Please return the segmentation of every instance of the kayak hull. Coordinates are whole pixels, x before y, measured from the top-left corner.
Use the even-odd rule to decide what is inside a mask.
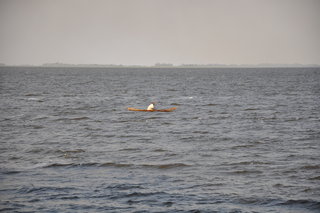
[[[137,111],[152,112],[170,112],[175,110],[177,108],[175,107],[174,107],[166,109],[159,109],[151,110],[141,109],[131,108],[131,107],[127,109],[130,111]]]

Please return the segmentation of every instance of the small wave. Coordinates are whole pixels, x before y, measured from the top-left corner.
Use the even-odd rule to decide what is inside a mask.
[[[84,85],[89,84],[95,82],[93,81],[88,81],[84,82],[79,82],[72,84],[75,85]]]
[[[290,185],[285,185],[278,183],[276,184],[274,184],[273,187],[278,188],[288,188],[295,187]]]
[[[72,166],[75,164],[71,163],[64,163],[66,164],[60,163],[52,163],[54,164],[44,165],[43,168],[50,168],[61,167],[65,167]]]
[[[239,198],[238,201],[239,203],[244,204],[261,204],[263,201],[258,198],[254,197],[242,197],[244,198]]]
[[[53,164],[45,165],[44,164],[43,168],[52,168],[67,167],[86,167],[97,166],[100,164],[96,163],[51,163]]]
[[[35,129],[41,129],[46,128],[44,126],[40,125],[29,125],[25,127],[29,127]]]
[[[303,166],[299,169],[306,170],[319,170],[320,169],[320,165],[305,165],[307,166]]]
[[[192,96],[183,96],[178,99],[194,99],[194,97]]]
[[[247,174],[260,174],[264,173],[262,171],[254,170],[239,170],[230,172],[228,173],[238,175]]]
[[[247,144],[245,145],[239,145],[231,147],[231,149],[238,149],[241,148],[239,149],[244,148],[248,148],[256,146],[253,144]]]
[[[73,196],[65,196],[59,197],[59,199],[64,200],[73,200],[81,198],[80,197],[75,195]]]
[[[70,118],[66,117],[58,118],[53,121],[57,121],[55,122],[59,121],[71,121],[86,120],[91,118],[84,116],[82,117],[76,117]]]
[[[320,202],[318,201],[309,200],[305,200],[301,199],[302,200],[288,200],[284,202],[280,203],[278,203],[278,205],[293,206],[298,206],[310,209],[319,210],[320,208]]]
[[[86,151],[82,149],[66,150],[62,150],[58,149],[60,150],[51,150],[47,152],[62,154],[61,155],[65,158],[78,158],[77,155],[77,154],[82,153],[83,153]]]
[[[125,192],[115,194],[110,197],[112,199],[116,199],[131,198],[127,201],[130,205],[132,204],[141,202],[142,201],[136,200],[136,198],[149,197],[147,198],[154,196],[158,196],[164,194],[168,194],[164,192],[159,192],[155,191],[157,192],[135,192],[123,193]]]
[[[30,101],[43,102],[44,102],[44,100],[39,98],[29,98],[26,100]]]
[[[74,188],[68,187],[52,187],[48,186],[38,187],[33,186],[29,187],[22,187],[18,189],[19,193],[27,194],[31,193],[35,193],[44,191],[48,192],[46,191],[58,191],[67,192],[73,189]]]
[[[145,120],[148,120],[159,119],[163,117],[153,116],[155,117],[150,117]]]
[[[1,169],[0,168],[0,173],[3,175],[9,175],[21,173],[21,171],[15,170]]]
[[[62,97],[76,97],[76,95],[74,94],[63,94]]]
[[[106,163],[103,163],[98,166],[103,167],[115,167],[117,168],[130,167],[134,166],[134,164],[129,164],[119,163],[115,163],[110,162]]]
[[[104,163],[100,165],[102,166],[111,167],[116,167],[120,168],[125,167],[145,168],[162,169],[168,169],[184,167],[190,166],[182,163],[164,164],[158,164],[160,165],[154,164],[140,164],[142,165],[136,164],[131,164],[113,163]]]
[[[195,131],[191,133],[200,134],[209,134],[211,132],[205,131]]]
[[[208,103],[210,104],[206,104],[202,106],[217,106],[219,104]]]
[[[68,153],[81,153],[86,151],[82,149],[76,149],[74,150],[69,150],[63,151],[61,152]]]
[[[172,169],[176,168],[189,167],[190,165],[185,164],[181,163],[163,164],[136,164],[120,163],[109,162],[105,163],[54,163],[47,165],[42,165],[43,168],[54,168],[65,167],[69,168],[78,167],[105,167],[124,168],[142,168],[161,169]]]
[[[106,135],[103,135],[103,137],[112,138],[112,137],[116,137],[116,135],[110,134]]]
[[[120,151],[127,152],[127,151],[131,152],[132,151],[141,151],[141,149],[139,148],[126,148],[118,150]]]
[[[0,208],[0,212],[16,212],[18,211],[14,211],[18,209],[15,207],[3,207],[5,208]]]
[[[244,109],[244,111],[253,111],[260,110],[260,108],[248,108]]]
[[[221,121],[222,120],[228,119],[232,116],[228,115],[224,115],[226,116],[217,116],[216,119],[217,120]]]
[[[229,165],[262,165],[271,164],[268,162],[254,161],[242,161],[244,162],[240,162],[228,164]]]
[[[183,167],[187,167],[191,166],[183,163],[173,163],[171,164],[161,164],[157,165],[153,164],[143,164],[142,167],[150,168],[163,169],[168,169],[179,168]]]
[[[303,189],[302,192],[307,193],[308,193],[314,190],[313,188],[305,188],[307,189]]]
[[[303,119],[304,118],[298,117],[294,117],[290,118],[284,119],[285,122],[290,122],[299,121]]]
[[[314,177],[308,178],[308,180],[320,180],[320,176],[316,176]]]
[[[36,153],[37,154],[38,153],[45,152],[48,150],[41,148],[33,148],[29,149],[25,152],[28,153]]]
[[[144,189],[145,188],[138,184],[113,184],[115,185],[110,185],[106,188],[109,189],[124,190],[140,189]]]
[[[79,156],[77,154],[85,152],[85,150],[81,149],[77,149],[73,150],[65,150],[67,151],[58,150],[59,153],[62,153],[64,158],[72,158],[77,159]]]
[[[158,149],[153,150],[153,152],[166,152],[168,151],[160,148]]]
[[[125,197],[143,197],[156,195],[165,193],[163,192],[133,192],[131,193],[130,193],[124,196]]]
[[[160,124],[164,125],[172,125],[174,123],[166,122],[164,122]]]
[[[89,119],[91,118],[85,116],[83,117],[70,118],[70,120],[84,120]]]
[[[320,209],[320,202],[311,200],[302,200],[304,199],[298,200],[285,200],[287,201],[269,198],[249,197],[242,197],[244,198],[240,198],[236,201],[242,204],[250,204],[274,206],[283,206],[298,207],[307,209],[318,210]]]
[[[41,96],[41,94],[33,93],[29,93],[24,95],[27,97],[37,96]]]
[[[117,137],[122,138],[141,138],[141,136],[139,135],[120,135]]]
[[[146,120],[116,120],[118,121],[113,121],[113,123],[129,123],[130,121],[137,122],[143,122]]]
[[[94,128],[90,127],[86,127],[83,129],[90,131],[90,132],[95,131],[103,131],[103,129],[101,128]],[[99,121],[94,121],[97,122],[101,122]]]
[[[37,116],[33,119],[36,120],[43,120],[49,118],[49,117],[44,115],[41,115]]]

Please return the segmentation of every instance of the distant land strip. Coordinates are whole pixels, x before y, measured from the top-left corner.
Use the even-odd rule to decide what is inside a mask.
[[[235,68],[240,67],[245,68],[250,67],[254,68],[255,67],[271,67],[269,68],[276,67],[320,67],[320,64],[297,64],[299,63],[291,64],[273,64],[269,63],[255,64],[186,64],[176,65],[168,63],[157,63],[153,65],[133,65],[111,64],[79,64],[57,63],[47,63],[40,65],[25,64],[17,65],[9,65],[4,63],[0,63],[0,67],[81,67],[114,68],[225,68]]]

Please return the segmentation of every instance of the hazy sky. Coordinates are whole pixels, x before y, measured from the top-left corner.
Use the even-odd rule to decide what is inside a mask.
[[[81,64],[87,63],[104,64],[131,64],[152,65],[158,62],[165,62],[177,64],[189,63],[208,64],[247,64],[270,63],[287,63],[320,64],[320,0],[0,0],[0,63],[13,64],[37,64],[59,62]]]

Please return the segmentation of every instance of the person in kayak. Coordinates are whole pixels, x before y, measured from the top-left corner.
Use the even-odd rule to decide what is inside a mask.
[[[154,110],[155,108],[155,102],[153,102],[148,106],[147,110]]]

